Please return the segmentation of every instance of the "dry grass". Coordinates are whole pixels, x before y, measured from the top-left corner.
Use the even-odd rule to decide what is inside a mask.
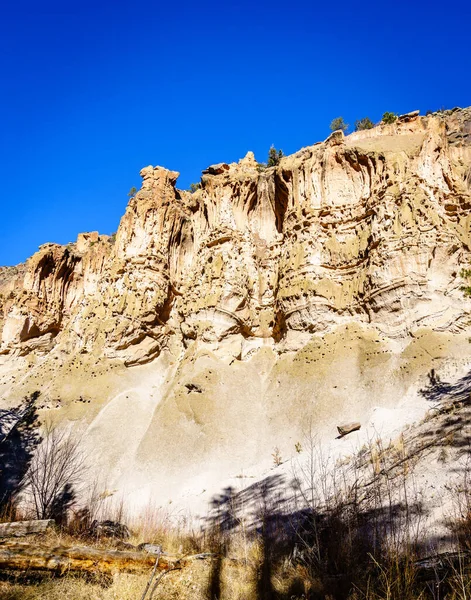
[[[351,459],[330,465],[312,438],[303,441],[303,448],[311,449],[308,460],[297,472],[296,504],[289,513],[277,514],[276,501],[272,509],[276,514],[260,513],[258,528],[251,528],[236,497],[226,507],[233,524],[229,529],[214,519],[213,526],[204,530],[195,526],[189,517],[170,513],[150,504],[137,519],[127,518],[123,503],[112,504],[106,493],[92,511],[95,516],[128,523],[133,535],[129,542],[135,545],[144,542],[160,544],[167,553],[188,554],[211,551],[218,556],[194,562],[180,570],[169,572],[161,581],[151,598],[172,600],[471,600],[471,578],[466,564],[450,564],[449,574],[438,593],[433,583],[421,581],[415,564],[416,550],[425,539],[426,531],[422,530],[419,498],[414,495],[414,468],[417,458],[416,446],[403,436],[385,446],[378,440],[373,440]],[[132,575],[121,573],[111,578],[70,575],[56,578],[49,576],[26,579],[25,575],[0,579],[0,599],[5,600],[140,600],[150,574]],[[462,484],[452,491],[456,500],[457,512],[450,521],[450,528],[456,538],[456,547],[471,549],[471,469],[468,463]],[[95,544],[100,547],[116,547],[116,541],[85,539],[79,528],[73,526],[68,530],[50,531],[46,539],[53,545]]]
[[[148,576],[142,576],[119,574],[114,577],[112,584],[106,587],[97,582],[88,581],[84,578],[70,576],[59,579],[52,579],[27,585],[4,582],[0,583],[0,597],[4,600],[103,600],[135,600],[141,596]]]
[[[471,596],[471,579],[464,569],[455,568],[442,596],[434,596],[429,585],[419,581],[412,560],[414,555],[407,553],[384,556],[381,562],[371,557],[370,569],[365,580],[352,585],[348,592],[336,592],[326,586],[325,582],[315,578],[308,567],[287,559],[274,563],[270,578],[269,594],[265,594],[260,577],[264,561],[264,550],[260,540],[251,541],[246,548],[242,546],[240,542],[231,542],[230,550],[231,555],[222,559],[217,567],[215,559],[198,561],[179,571],[170,572],[162,580],[152,596],[155,600],[376,600],[468,600]],[[130,575],[120,573],[109,579],[105,577],[89,578],[70,574],[61,578],[45,577],[41,580],[11,579],[7,581],[0,581],[0,599],[10,600],[140,600],[148,579],[148,575]],[[247,561],[236,557],[247,556]]]
[[[129,524],[132,534],[130,542],[137,545],[144,542],[161,545],[168,554],[195,554],[204,551],[204,536],[201,526],[196,525],[190,516],[180,514],[176,515],[153,504],[148,504],[138,518],[125,519]]]

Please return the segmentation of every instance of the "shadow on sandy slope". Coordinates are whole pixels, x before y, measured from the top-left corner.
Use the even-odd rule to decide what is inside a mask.
[[[214,532],[218,543],[212,548],[227,557],[234,553],[231,543],[231,534],[236,534],[258,544],[258,560],[254,567],[256,583],[256,600],[289,600],[293,598],[324,598],[326,593],[337,599],[347,598],[353,583],[361,585],[374,565],[373,557],[379,557],[384,550],[384,539],[387,534],[397,543],[404,540],[405,531],[415,524],[423,513],[421,503],[411,500],[407,506],[402,501],[394,502],[379,498],[386,491],[377,487],[360,490],[356,482],[348,485],[331,498],[327,506],[320,507],[300,497],[299,482],[290,480],[286,476],[274,474],[238,492],[229,487],[213,498],[213,512],[208,521],[209,529]],[[214,561],[208,597],[214,600],[220,596],[221,561]],[[275,590],[274,583],[287,563],[297,566],[286,583]],[[318,581],[318,593],[306,588],[308,581]],[[393,494],[393,487],[402,483],[390,481],[388,490]]]
[[[432,369],[429,374],[429,385],[420,392],[424,398],[433,402],[438,402],[471,403],[471,371],[454,383],[442,382],[436,374],[434,369]]]
[[[235,552],[232,540],[238,537],[258,545],[258,558],[252,565],[256,581],[256,600],[301,598],[317,600],[329,596],[340,600],[347,597],[354,588],[365,589],[369,581],[379,577],[378,571],[389,559],[391,552],[402,561],[430,554],[435,535],[425,529],[425,511],[420,490],[411,474],[418,461],[442,456],[448,470],[460,476],[471,475],[471,371],[455,383],[442,382],[432,370],[429,385],[420,393],[434,405],[425,419],[411,429],[405,431],[398,444],[390,443],[387,447],[379,440],[373,440],[352,462],[332,465],[334,486],[320,498],[311,492],[311,488],[327,486],[325,463],[301,482],[284,474],[273,474],[239,491],[229,487],[213,498],[208,526],[218,541],[215,548],[222,556],[232,556]],[[222,561],[215,561],[208,596],[213,600],[220,597]],[[295,568],[287,585],[274,585],[282,576],[284,565],[289,564]],[[456,545],[457,539],[451,532],[448,542]],[[403,563],[396,565],[402,573],[406,568]],[[437,547],[445,539],[435,539]],[[401,554],[404,548],[410,548],[405,554]],[[308,590],[306,580],[311,583]]]
[[[427,388],[421,390],[421,394],[428,400],[434,403],[428,428],[422,433],[424,440],[428,440],[433,446],[444,448],[456,448],[460,450],[459,456],[468,455],[471,449],[471,371],[454,383],[443,382],[436,378],[433,369],[429,375],[430,382]]]
[[[36,403],[40,393],[36,392],[25,398],[23,403],[19,406],[11,409],[0,409],[0,512],[4,513],[14,510],[14,506],[18,496],[23,488],[24,477],[30,464],[35,449],[41,441],[38,429],[39,425]]]

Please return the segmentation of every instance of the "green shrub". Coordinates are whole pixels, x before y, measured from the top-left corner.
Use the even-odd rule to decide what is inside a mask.
[[[364,118],[356,121],[355,124],[355,131],[359,131],[372,129],[375,125],[374,124],[368,116]]]
[[[192,194],[201,188],[201,183],[191,183],[190,186],[189,190]]]
[[[343,117],[337,117],[331,121],[330,126],[331,131],[334,131],[341,130],[345,133],[348,130],[349,126],[344,120]]]
[[[284,151],[280,150],[277,151],[273,145],[270,148],[268,155],[267,163],[267,167],[277,166],[283,156],[283,152]]]
[[[136,187],[133,186],[129,191],[127,195],[128,195],[129,198],[133,198],[136,195],[137,191]]]
[[[395,122],[397,118],[397,116],[395,113],[391,112],[385,112],[382,117],[382,122],[386,124],[391,124]]]
[[[467,285],[464,285],[460,287],[461,291],[463,292],[465,296],[470,297],[471,297],[471,285],[468,285],[468,283],[471,283],[471,269],[463,269],[460,273],[461,278],[462,278],[466,281]]]

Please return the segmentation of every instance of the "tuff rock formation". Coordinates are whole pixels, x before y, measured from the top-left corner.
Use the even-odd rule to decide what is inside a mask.
[[[450,377],[465,369],[470,359],[471,300],[463,297],[461,271],[471,263],[471,109],[455,110],[423,117],[411,112],[392,124],[345,136],[338,130],[326,140],[283,158],[277,167],[263,168],[250,152],[238,163],[213,165],[203,172],[200,189],[193,193],[176,188],[178,173],[157,166],[143,168],[141,190],[131,199],[115,236],[82,233],[73,245],[46,244],[22,266],[0,269],[1,386],[4,403],[16,403],[26,394],[40,388],[44,417],[74,423],[94,455],[98,472],[106,472],[111,488],[133,492],[135,501],[176,499],[187,490],[194,492],[260,463],[269,464],[271,449],[276,446],[287,457],[309,421],[321,436],[334,430],[335,419],[370,421],[375,407],[394,408],[418,398],[430,369]]]

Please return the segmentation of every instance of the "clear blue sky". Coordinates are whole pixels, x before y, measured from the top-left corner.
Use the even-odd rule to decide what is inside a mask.
[[[105,233],[115,232],[127,202],[127,193],[132,186],[140,187],[139,168],[156,164],[180,171],[179,188],[187,188],[210,163],[235,161],[252,149],[259,161],[264,161],[271,143],[289,153],[327,137],[331,119],[341,114],[349,124],[365,116],[378,121],[384,111],[402,112],[471,105],[470,0],[450,2],[370,2],[294,0],[290,2],[271,1],[133,2],[95,0],[5,1],[0,10],[0,107],[1,111],[0,168],[2,199],[0,226],[0,265],[21,263],[46,241],[65,243],[76,239],[77,232],[95,230]]]

